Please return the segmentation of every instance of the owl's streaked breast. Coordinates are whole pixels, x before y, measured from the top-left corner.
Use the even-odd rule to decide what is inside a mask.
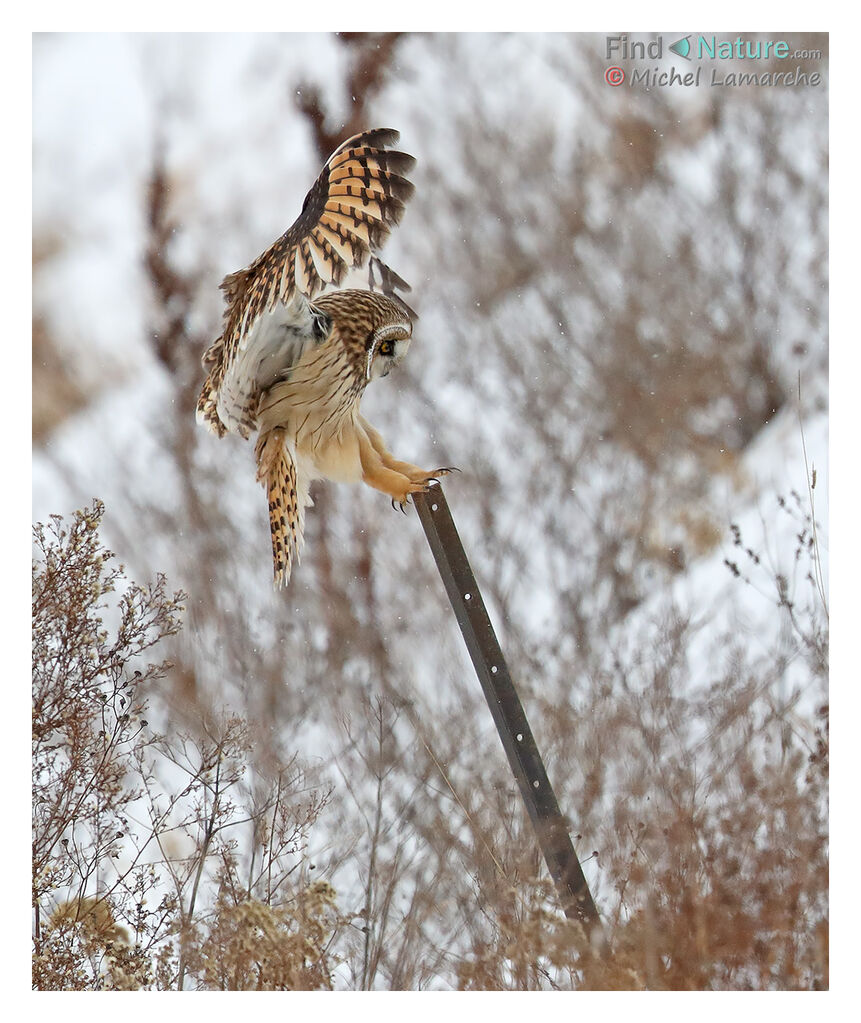
[[[285,381],[277,382],[262,395],[258,408],[258,424],[262,432],[270,424],[282,427],[292,441],[298,457],[315,470],[310,475],[343,481],[358,481],[362,474],[356,430],[360,398],[365,384],[352,366],[345,347],[337,335],[333,335],[321,346],[306,352]]]

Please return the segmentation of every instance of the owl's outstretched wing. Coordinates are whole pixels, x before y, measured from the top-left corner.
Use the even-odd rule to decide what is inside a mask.
[[[399,133],[392,129],[376,129],[357,134],[341,144],[329,158],[304,201],[302,212],[293,225],[249,266],[227,276],[222,283],[226,304],[223,333],[204,354],[203,363],[208,372],[197,406],[197,419],[220,436],[232,428],[245,435],[253,428],[261,365],[278,363],[282,373],[297,362],[308,346],[319,340],[320,322],[309,301],[328,284],[339,285],[350,268],[362,266],[384,243],[390,231],[400,220],[414,187],[404,176],[416,161],[409,155],[387,148],[398,143]],[[405,283],[375,258],[373,264],[384,286],[406,288]]]

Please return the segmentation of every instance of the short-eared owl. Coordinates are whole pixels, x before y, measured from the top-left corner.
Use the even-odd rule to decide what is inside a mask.
[[[312,504],[308,487],[316,478],[365,482],[404,507],[410,494],[427,489],[429,481],[450,469],[424,470],[392,457],[379,433],[359,413],[360,400],[369,381],[386,375],[405,356],[412,334],[411,310],[394,293],[409,287],[374,255],[401,217],[414,186],[403,176],[415,162],[409,155],[387,148],[398,143],[399,133],[390,129],[375,129],[350,137],[330,156],[304,202],[299,218],[279,239],[247,267],[225,277],[221,286],[226,298],[223,332],[202,357],[208,373],[197,406],[197,419],[220,437],[230,430],[246,437],[257,429],[257,476],[267,490],[276,583],[286,585],[302,544],[305,508]],[[369,261],[371,289],[377,271],[383,294],[373,290],[334,290],[315,298],[328,284],[339,285],[349,269]]]

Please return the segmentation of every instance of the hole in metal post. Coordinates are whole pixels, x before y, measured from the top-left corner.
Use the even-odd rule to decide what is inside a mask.
[[[523,737],[522,733],[518,733],[516,736],[517,741],[522,741]]]
[[[539,786],[539,782],[540,781],[536,780],[534,781],[533,782],[533,787],[537,789]]]
[[[466,593],[464,596],[465,601],[466,600],[470,600],[471,599],[471,595],[470,593]]]
[[[497,665],[496,667],[495,665],[491,667],[491,673],[496,674],[498,670]]]
[[[432,504],[431,507],[432,511],[434,511],[438,510],[438,505],[436,504]]]

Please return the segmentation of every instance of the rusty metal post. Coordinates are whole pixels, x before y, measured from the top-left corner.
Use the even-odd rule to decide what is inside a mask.
[[[603,940],[601,922],[563,817],[491,623],[475,578],[462,545],[441,486],[434,482],[427,493],[413,494],[416,508],[450,601],[539,842],[545,861],[557,888],[566,916],[582,921],[591,939],[597,943]]]

